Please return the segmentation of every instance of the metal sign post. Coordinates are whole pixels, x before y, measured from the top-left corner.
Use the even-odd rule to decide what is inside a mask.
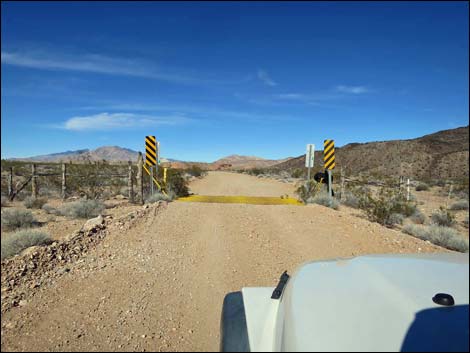
[[[153,183],[154,175],[154,168],[152,165],[150,168],[150,177],[151,191],[151,195],[154,195],[154,181]]]
[[[311,169],[314,165],[314,152],[315,148],[314,144],[307,144],[306,161],[306,166],[308,169],[308,173],[307,180],[309,181],[311,177]]]
[[[335,155],[334,140],[324,140],[324,148],[323,152],[324,158],[324,163],[325,171],[328,175],[328,193],[330,198],[331,198],[333,193],[332,190],[332,172],[335,167]]]

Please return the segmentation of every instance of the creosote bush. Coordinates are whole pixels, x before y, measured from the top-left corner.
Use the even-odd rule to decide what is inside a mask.
[[[295,192],[299,197],[302,202],[306,203],[311,202],[311,201],[320,188],[321,188],[315,180],[310,180],[298,187],[296,191]]]
[[[469,208],[469,201],[465,200],[461,200],[457,201],[451,205],[450,205],[449,209],[452,210],[468,210]]]
[[[1,225],[3,229],[8,230],[13,230],[21,228],[25,228],[32,227],[36,221],[32,215],[31,211],[27,210],[17,209],[7,209],[2,211],[1,216]]]
[[[443,207],[441,206],[439,210],[440,211],[436,211],[431,214],[431,222],[436,225],[441,226],[450,227],[454,225],[455,223],[455,216]]]
[[[47,200],[45,198],[41,198],[29,196],[25,198],[23,203],[26,208],[31,209],[41,209],[44,204],[46,204]]]
[[[448,249],[463,252],[468,252],[469,248],[468,240],[464,239],[457,231],[451,228],[447,227],[433,225],[429,226],[418,225],[414,224],[408,224],[403,227],[402,230],[405,233],[421,239],[423,240],[427,240],[434,244],[444,247]]]
[[[415,190],[418,191],[427,191],[429,190],[429,186],[427,184],[423,183],[420,183],[416,186]]]
[[[102,202],[95,200],[82,200],[78,201],[65,204],[59,209],[61,214],[70,218],[81,218],[86,219],[95,217],[101,214],[105,208],[105,206]]]
[[[32,246],[46,245],[52,242],[49,236],[45,233],[33,230],[27,229],[25,230],[21,230],[9,235],[2,239],[1,246],[1,260],[2,260],[20,253],[22,251]]]
[[[402,194],[390,187],[384,186],[379,190],[378,194],[374,196],[370,191],[361,195],[359,203],[359,207],[365,212],[369,220],[386,226],[390,226],[394,225],[398,218],[395,214],[400,214],[406,217],[413,215],[417,209],[415,203],[406,200],[406,197]]]

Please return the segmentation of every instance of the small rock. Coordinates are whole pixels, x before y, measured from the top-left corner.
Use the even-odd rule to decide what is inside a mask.
[[[20,307],[23,307],[27,305],[27,301],[25,300],[20,300],[18,304]]]
[[[100,215],[96,217],[88,220],[87,221],[82,227],[82,231],[87,232],[88,232],[97,228],[101,226],[104,222],[104,218]]]

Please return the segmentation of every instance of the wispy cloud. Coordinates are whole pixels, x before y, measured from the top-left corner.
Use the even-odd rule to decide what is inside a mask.
[[[186,123],[192,120],[186,117],[178,115],[160,116],[145,115],[130,113],[105,113],[107,112],[92,115],[72,117],[61,124],[52,127],[73,131],[107,130],[125,129],[134,128],[141,128],[153,126],[170,125],[176,125]]]
[[[344,93],[353,94],[360,94],[370,92],[368,91],[370,90],[363,86],[353,86],[339,85],[336,87],[336,91]]]
[[[266,71],[260,69],[257,73],[258,78],[265,84],[269,86],[277,86],[278,84],[270,77]]]
[[[49,52],[15,52],[1,51],[1,63],[5,65],[9,65],[44,70],[58,70],[88,72],[95,73],[112,75],[129,76],[173,82],[185,84],[232,84],[246,82],[250,78],[234,79],[224,78],[223,80],[197,77],[193,75],[172,69],[168,68],[163,69],[148,61],[139,59],[119,58],[114,58],[98,54],[88,54],[66,55]]]

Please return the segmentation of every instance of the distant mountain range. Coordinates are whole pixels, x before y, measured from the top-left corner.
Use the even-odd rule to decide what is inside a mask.
[[[469,176],[469,126],[441,131],[415,139],[386,141],[362,143],[351,143],[341,147],[336,147],[336,174],[342,167],[347,174],[370,173],[376,173],[384,175],[407,176],[418,178],[460,178]],[[163,162],[170,162],[172,167],[179,168],[186,168],[192,165],[197,165],[207,170],[230,169],[267,168],[282,170],[298,168],[305,168],[305,154],[295,158],[288,158],[277,160],[269,160],[254,156],[243,156],[234,154],[220,159],[212,163],[192,162],[161,158]],[[83,162],[88,160],[95,161],[124,162],[137,160],[138,152],[129,149],[116,146],[105,146],[92,150],[85,149],[74,151],[70,151],[26,158],[19,158],[15,160],[43,162]],[[323,169],[322,150],[317,150],[315,154],[315,164],[314,171]]]
[[[89,161],[100,161],[105,160],[113,163],[118,162],[137,161],[138,156],[138,152],[130,149],[117,146],[104,146],[93,150],[85,149],[36,156],[24,158],[14,158],[10,160],[41,162],[51,162],[55,163],[60,162],[73,162],[77,163]],[[231,155],[220,159],[212,163],[179,161],[181,160],[161,158],[162,162],[169,162],[173,167],[180,168],[185,168],[194,164],[204,168],[212,170],[216,169],[241,168],[268,167],[285,161],[289,159],[269,160],[258,157],[252,156]]]
[[[445,130],[414,139],[361,143],[351,143],[335,149],[336,168],[334,173],[339,173],[342,166],[346,174],[353,175],[360,173],[376,173],[391,176],[406,176],[423,179],[457,178],[469,177],[469,126],[453,129]],[[273,166],[272,168],[283,170],[297,168],[305,168],[305,154]],[[323,150],[315,151],[315,171],[323,168]]]

